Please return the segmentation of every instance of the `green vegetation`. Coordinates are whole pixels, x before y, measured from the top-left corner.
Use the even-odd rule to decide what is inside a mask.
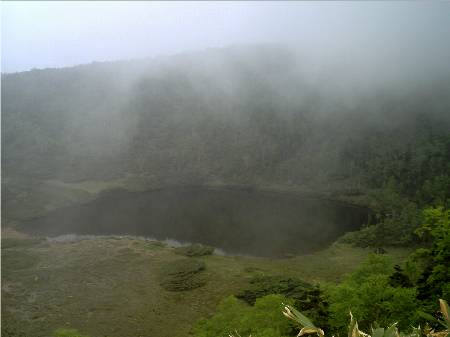
[[[371,255],[356,271],[352,273],[340,284],[330,289],[329,323],[332,328],[343,334],[347,325],[346,321],[349,310],[357,317],[363,329],[368,329],[375,323],[381,326],[385,326],[397,322],[400,329],[405,329],[409,328],[411,324],[415,325],[418,319],[416,313],[418,309],[418,302],[416,299],[416,288],[393,287],[390,283],[390,275],[394,272],[388,257],[379,255]]]
[[[314,286],[297,278],[288,278],[281,276],[273,276],[257,275],[249,281],[250,286],[236,294],[236,298],[243,300],[249,304],[254,305],[257,299],[272,294],[280,294],[288,298],[293,300],[293,304],[297,307],[301,307],[303,311],[317,322],[319,322],[325,327],[327,323],[327,309],[328,303],[323,293],[318,285]]]
[[[253,287],[251,281],[263,274],[276,278],[280,274],[285,279],[304,280],[311,284],[340,281],[346,273],[353,271],[373,250],[340,245],[335,245],[325,250],[313,254],[285,259],[274,259],[212,255],[195,258],[182,258],[171,248],[158,243],[124,237],[126,238],[103,238],[70,242],[51,242],[31,246],[2,249],[2,335],[8,336],[5,331],[9,331],[11,336],[50,337],[57,328],[73,328],[90,337],[130,337],[143,336],[182,337],[187,335],[196,321],[211,316],[223,299]],[[203,286],[183,291],[167,291],[161,285],[164,267],[179,259],[189,261],[203,260],[207,268],[193,275],[207,281]],[[401,248],[391,248],[388,253],[394,263],[403,265],[411,250]]]
[[[424,209],[423,213],[424,223],[418,228],[417,233],[426,243],[425,248],[418,249],[411,260],[421,263],[422,271],[420,278],[416,281],[419,293],[418,297],[423,300],[427,300],[432,302],[439,298],[450,299],[450,293],[450,210],[442,207]]]
[[[409,332],[412,326],[425,326],[426,321],[432,326],[437,328],[437,321],[428,312],[436,311],[436,300],[431,307],[428,302],[420,299],[420,289],[410,281],[398,265],[395,269],[389,256],[376,254],[370,254],[366,260],[340,283],[336,285],[327,284],[322,288],[314,288],[306,283],[299,281],[274,277],[256,277],[250,281],[251,287],[239,293],[238,297],[250,304],[256,303],[270,294],[283,294],[284,300],[288,299],[305,314],[326,330],[339,335],[344,335],[346,331],[348,314],[351,310],[353,317],[357,317],[361,328],[367,330],[374,328],[374,335],[382,334],[380,326],[389,326],[396,331],[397,327],[405,332]],[[211,319],[202,322],[196,336],[205,336],[222,335],[227,332],[226,320],[230,320],[234,326],[241,327],[236,330],[245,335],[259,335],[256,321],[245,326],[230,313],[234,310],[238,313],[236,317],[246,317],[242,310],[252,311],[233,297],[219,307],[215,315]],[[438,266],[435,270],[441,278],[432,278],[439,289],[441,294],[447,290],[449,283],[446,278],[437,285],[435,280],[442,280],[441,270],[448,268],[448,264]],[[426,213],[433,218],[437,217],[442,220],[442,209]],[[267,309],[266,315],[271,316],[273,307]],[[321,335],[320,330],[313,330]],[[441,225],[447,222],[440,220]],[[447,272],[444,277],[449,277]],[[245,322],[253,320],[249,318]]]
[[[77,330],[73,329],[57,329],[54,334],[54,337],[90,337],[81,333]]]
[[[26,250],[20,250],[2,249],[1,256],[2,254],[2,265],[1,263],[2,274],[11,271],[15,271],[29,268],[35,265],[38,261],[38,257],[32,253]]]
[[[113,186],[126,188],[183,185],[239,185],[282,190],[304,190],[373,207],[380,227],[375,241],[389,240],[388,244],[410,244],[417,221],[413,219],[425,205],[445,205],[449,197],[450,100],[448,94],[450,79],[444,76],[405,86],[400,91],[378,86],[367,91],[357,88],[334,92],[334,82],[317,84],[302,75],[302,66],[291,51],[271,46],[228,48],[170,58],[161,63],[148,60],[125,62],[101,63],[63,69],[35,70],[23,73],[2,75],[2,157],[4,165],[2,187],[11,209],[8,217],[23,218],[63,204],[85,200],[102,189]],[[59,190],[71,189],[71,196],[63,199]],[[387,238],[382,233],[396,230]]]
[[[448,337],[450,334],[450,308],[445,300],[439,299],[440,308],[440,312],[443,318],[440,322],[442,326],[446,330],[437,331],[431,330],[428,326],[422,330],[419,326],[418,328],[410,327],[410,332],[408,333],[399,332],[396,323],[391,324],[387,329],[376,325],[371,327],[371,333],[369,334],[360,330],[357,319],[350,313],[350,322],[347,329],[348,336],[357,337],[397,337],[401,336],[410,337],[418,337],[422,336],[433,337]],[[301,336],[307,334],[316,334],[320,337],[324,337],[325,334],[323,330],[315,326],[310,319],[305,316],[290,305],[286,305],[284,308],[283,314],[297,324],[300,329],[298,336]]]
[[[193,259],[179,259],[166,264],[162,267],[162,276],[161,285],[164,289],[172,291],[181,291],[194,289],[202,286],[206,284],[205,276],[201,272],[205,270],[205,262]]]
[[[369,226],[360,231],[346,234],[340,241],[360,246],[406,244],[418,247],[403,267],[397,266],[392,274],[389,268],[367,274],[365,278],[358,279],[356,273],[352,275],[332,292],[330,303],[331,321],[337,326],[339,322],[343,322],[343,309],[351,307],[354,312],[359,312],[361,323],[367,329],[367,324],[374,321],[383,325],[393,323],[385,320],[395,318],[399,323],[399,327],[405,329],[410,324],[423,323],[423,317],[431,324],[437,325],[430,318],[435,309],[436,302],[440,298],[450,300],[450,219],[449,201],[447,181],[440,176],[439,180],[443,185],[435,184],[436,190],[431,190],[429,181],[424,183],[427,193],[417,192],[415,197],[416,203],[409,201],[400,201],[399,193],[393,193],[386,197],[386,190],[384,201],[390,205],[391,213],[381,218],[380,222],[375,225]],[[449,164],[442,160],[444,166]],[[442,185],[446,191],[441,190]],[[340,326],[341,331],[345,326]],[[396,243],[394,238],[398,238]]]
[[[39,238],[2,238],[1,241],[1,248],[4,249],[16,247],[22,247],[31,246],[39,243],[43,240]]]
[[[186,246],[179,247],[175,248],[175,252],[178,254],[190,257],[197,257],[202,256],[209,255],[213,254],[214,250],[214,247],[209,246],[196,243],[198,244],[193,244]]]
[[[48,337],[60,326],[76,328],[92,336],[132,337],[143,335],[170,337],[186,336],[198,319],[193,333],[201,337],[228,335],[235,329],[242,335],[263,336],[293,336],[292,325],[279,314],[281,302],[287,304],[286,314],[302,325],[305,333],[324,334],[307,317],[329,332],[344,335],[349,309],[358,320],[350,320],[350,337],[363,336],[358,326],[376,337],[397,335],[397,327],[413,336],[411,325],[428,323],[436,329],[437,299],[450,300],[450,158],[450,78],[446,75],[393,90],[389,87],[340,91],[331,83],[316,84],[302,77],[299,65],[289,51],[273,48],[232,48],[173,58],[157,64],[147,60],[98,64],[62,69],[35,70],[24,73],[2,75],[2,197],[7,200],[1,222],[10,226],[71,204],[87,202],[109,188],[137,189],[184,185],[243,186],[281,191],[299,191],[369,207],[373,217],[361,230],[344,235],[337,244],[323,251],[286,260],[211,255],[212,247],[196,245],[174,249],[130,238],[89,240],[71,243],[43,243],[38,239],[2,238],[2,335]],[[55,336],[83,336],[78,331],[61,329]],[[368,254],[384,246],[386,256]],[[291,308],[296,305],[306,316]],[[243,244],[250,239],[241,236]]]
[[[223,300],[219,306],[217,311],[211,319],[200,321],[193,330],[196,337],[226,337],[236,332],[243,336],[266,337],[284,337],[293,335],[292,325],[280,313],[282,303],[291,304],[293,301],[281,295],[268,295],[255,300],[255,304],[251,306],[231,296]]]
[[[387,257],[378,255],[373,255],[356,271],[352,273],[340,284],[332,289],[330,293],[330,323],[342,332],[345,311],[351,309],[354,314],[358,316],[363,327],[367,330],[372,321],[382,325],[392,324],[394,319],[400,328],[405,329],[411,324],[423,323],[422,317],[430,317],[422,313],[434,313],[438,298],[450,299],[450,211],[442,206],[425,208],[420,216],[421,222],[415,226],[416,241],[419,246],[402,268],[397,265],[393,271],[392,265]],[[362,233],[367,232],[366,228]]]
[[[203,318],[203,322],[194,331],[208,335],[220,330],[231,334],[235,328],[241,333],[249,330],[254,335],[271,336],[275,334],[293,335],[291,326],[281,322],[271,327],[267,325],[263,315],[275,315],[282,301],[296,306],[321,327],[328,331],[343,332],[349,308],[358,319],[362,328],[368,329],[373,322],[383,325],[398,321],[399,327],[405,331],[413,324],[428,322],[435,327],[437,323],[429,318],[437,309],[435,303],[415,297],[427,266],[445,265],[440,254],[433,253],[444,241],[448,213],[439,208],[427,213],[428,221],[423,224],[422,239],[428,242],[426,250],[420,250],[421,254],[413,254],[414,260],[407,260],[409,251],[390,248],[383,256],[371,253],[372,249],[365,249],[336,244],[327,250],[309,255],[278,260],[210,255],[199,257],[182,258],[171,248],[144,240],[108,238],[67,243],[47,243],[43,245],[16,245],[2,250],[2,299],[4,336],[25,336],[31,332],[37,337],[47,337],[64,322],[90,336],[132,337],[142,332],[164,336],[182,336],[187,334],[193,323]],[[228,298],[225,312],[215,314],[217,305],[223,298]],[[431,280],[440,290],[433,295],[445,294],[447,283],[439,284]],[[185,307],[182,320],[178,309],[179,305]],[[439,275],[442,267],[432,269]],[[232,316],[233,309],[242,315]],[[121,306],[117,306],[124,298],[128,299]],[[210,321],[205,317],[216,317]],[[240,321],[243,316],[249,320]],[[259,300],[262,304],[255,308]],[[92,256],[100,257],[93,261]]]

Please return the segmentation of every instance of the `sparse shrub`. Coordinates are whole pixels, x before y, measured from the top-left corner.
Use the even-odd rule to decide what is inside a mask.
[[[270,294],[280,294],[286,297],[294,300],[294,305],[311,317],[322,326],[327,327],[327,308],[328,304],[324,297],[320,288],[297,278],[290,278],[279,276],[255,276],[250,282],[250,286],[237,294],[236,297],[243,300],[252,305],[260,298]]]
[[[341,243],[350,244],[355,246],[364,248],[372,246],[376,246],[378,235],[378,225],[370,225],[372,226],[367,226],[358,231],[348,232],[341,237],[338,241]]]
[[[206,280],[204,276],[201,272],[205,269],[205,262],[194,259],[178,259],[163,266],[161,274],[161,286],[165,289],[171,291],[182,291],[194,289],[202,286],[206,284]]]
[[[195,243],[197,244],[192,244],[188,246],[179,247],[175,248],[175,253],[186,256],[191,257],[201,256],[212,255],[214,251],[214,247]]]

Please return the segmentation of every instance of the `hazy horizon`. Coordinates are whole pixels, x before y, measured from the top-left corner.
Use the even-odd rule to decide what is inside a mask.
[[[282,44],[300,50],[317,58],[335,59],[336,62],[378,64],[392,63],[413,68],[439,68],[447,65],[450,58],[450,46],[444,41],[450,34],[450,2],[426,2],[366,2],[362,3],[348,2],[173,2],[166,3],[158,2],[2,2],[2,73],[26,71],[35,68],[58,68],[96,62],[153,57],[234,45],[259,44]]]

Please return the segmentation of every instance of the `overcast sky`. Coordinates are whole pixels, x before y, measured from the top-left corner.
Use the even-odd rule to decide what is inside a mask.
[[[306,51],[318,51],[326,55],[337,55],[351,59],[358,56],[370,58],[399,57],[415,65],[428,64],[448,65],[450,57],[450,2],[227,2],[47,2],[2,2],[2,53],[2,72],[14,72],[36,68],[59,67],[99,61],[149,57],[234,44],[265,43],[285,43]]]

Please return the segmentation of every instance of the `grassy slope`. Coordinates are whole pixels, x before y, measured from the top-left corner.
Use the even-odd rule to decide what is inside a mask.
[[[98,196],[102,191],[115,188],[123,188],[131,190],[136,190],[149,188],[153,187],[141,179],[131,176],[123,179],[107,180],[103,181],[97,180],[68,183],[56,180],[50,180],[42,181],[30,179],[26,180],[21,177],[17,176],[3,184],[8,187],[10,193],[5,193],[4,210],[4,215],[2,219],[9,226],[14,226],[15,222],[30,218],[42,216],[49,211],[59,208],[79,203],[87,202]]]
[[[87,240],[71,243],[52,243],[44,242],[32,245],[15,246],[2,249],[2,323],[16,326],[30,336],[50,336],[52,331],[59,327],[71,327],[95,337],[104,336],[130,337],[143,336],[187,336],[195,321],[212,313],[221,299],[243,287],[254,274],[260,273],[298,276],[309,281],[319,282],[338,281],[347,272],[352,270],[370,251],[339,245],[311,255],[279,260],[245,257],[209,256],[202,258],[206,264],[207,284],[203,287],[183,292],[167,292],[160,285],[160,269],[163,264],[179,258],[172,249],[153,242],[125,238]],[[409,251],[389,249],[394,261],[402,261]]]

